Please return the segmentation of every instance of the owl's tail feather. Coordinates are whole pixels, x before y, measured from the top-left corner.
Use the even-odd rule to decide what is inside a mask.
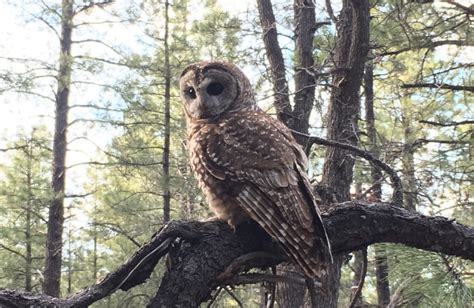
[[[315,235],[314,230],[305,228],[297,224],[291,224],[286,221],[279,210],[274,206],[272,201],[255,186],[248,186],[243,188],[242,192],[237,198],[242,207],[249,215],[256,222],[280,245],[292,260],[300,266],[306,276],[311,277],[319,277],[325,273],[326,269],[327,263],[332,261],[331,255],[327,246],[325,238],[325,234]]]

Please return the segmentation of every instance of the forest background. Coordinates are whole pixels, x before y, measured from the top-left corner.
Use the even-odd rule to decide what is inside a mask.
[[[299,71],[293,1],[197,1],[187,0],[165,1],[14,1],[1,0],[0,25],[0,261],[0,287],[47,293],[64,297],[96,282],[121,264],[170,219],[201,220],[211,216],[187,164],[184,121],[177,83],[181,70],[189,63],[203,59],[221,59],[238,64],[251,80],[260,106],[270,114],[277,114],[274,73],[264,39],[262,4],[272,4],[291,102],[295,106],[295,74]],[[360,90],[362,106],[357,113],[357,144],[397,170],[404,184],[404,208],[427,215],[448,217],[468,226],[473,226],[473,95],[474,37],[472,33],[473,8],[468,2],[394,1],[370,1],[370,41],[363,84]],[[423,307],[468,307],[472,301],[474,270],[470,261],[393,244],[378,244],[369,247],[367,275],[359,304]],[[326,137],[333,74],[339,12],[346,1],[316,1],[311,73],[317,75],[306,133]],[[385,176],[374,182],[373,169],[365,160],[355,158],[351,191],[352,199],[389,201],[392,188]],[[117,292],[94,305],[111,307],[142,306],[149,302],[159,285],[165,268],[161,262],[148,283],[125,292]],[[213,307],[260,306],[266,290],[260,283],[221,291],[213,302]],[[345,306],[352,300],[363,263],[363,252],[354,252],[343,261],[339,291],[339,306]],[[318,146],[310,149],[310,176],[316,182],[321,181],[326,147]],[[381,191],[380,197],[373,191],[378,183]],[[56,217],[57,228],[47,228]]]

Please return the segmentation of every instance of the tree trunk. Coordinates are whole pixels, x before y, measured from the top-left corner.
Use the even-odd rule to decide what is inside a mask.
[[[369,143],[369,150],[374,157],[379,158],[380,154],[377,144],[377,140],[375,124],[374,103],[373,78],[373,62],[369,60],[366,64],[366,71],[364,77],[365,107],[365,118]],[[388,276],[388,263],[385,249],[375,244],[375,268],[376,284],[379,306],[384,307],[390,303],[390,290]],[[381,183],[382,175],[381,170],[373,166],[371,168],[371,173],[372,189],[371,196],[374,200],[369,201],[381,201],[382,195],[382,187]]]
[[[333,89],[328,110],[327,139],[341,142],[356,145],[358,140],[357,120],[360,103],[359,98],[359,89],[361,84],[368,47],[369,19],[367,0],[356,1],[344,0],[337,29],[338,33],[334,60],[335,66],[332,82]],[[328,148],[325,158],[323,181],[332,191],[336,201],[340,202],[350,200],[350,186],[352,182],[352,172],[354,160],[347,151],[334,148]]]
[[[295,85],[294,106],[292,115],[294,120],[290,128],[296,131],[307,134],[309,126],[309,118],[313,107],[315,90],[315,84],[316,80],[314,72],[313,45],[313,41],[316,28],[315,6],[313,2],[308,0],[294,0],[294,15],[295,23],[294,27],[296,60],[295,63],[295,74],[294,79]],[[305,141],[303,136],[297,134],[296,138],[298,142],[304,146]]]
[[[56,94],[55,131],[53,145],[53,163],[52,184],[53,198],[49,210],[46,250],[46,257],[44,273],[43,293],[53,296],[58,297],[60,293],[60,287],[62,256],[62,238],[64,219],[64,202],[66,170],[65,165],[67,142],[67,133],[69,102],[68,104],[73,59],[71,56],[71,39],[73,27],[73,0],[62,0],[62,8],[61,25],[62,29],[60,43],[61,51],[59,61],[58,86]]]
[[[356,145],[358,138],[357,120],[360,107],[359,90],[361,85],[368,48],[369,30],[369,6],[367,0],[352,1],[348,0],[343,0],[343,5],[337,27],[337,39],[334,59],[335,67],[332,79],[333,89],[328,110],[327,139]],[[352,180],[354,160],[349,153],[343,150],[334,148],[327,148],[323,173],[323,184],[331,191],[332,195],[326,203],[337,201],[342,202],[350,199],[350,188]],[[318,302],[313,303],[313,307],[321,307],[328,308],[337,306],[337,301],[342,262],[343,258],[340,256],[335,259],[333,264],[329,266],[329,273],[321,278],[324,289],[316,289]]]
[[[165,86],[164,101],[164,131],[163,162],[163,218],[164,224],[170,220],[170,200],[171,196],[170,191],[170,167],[169,163],[170,147],[170,101],[171,73],[170,64],[169,41],[169,1],[165,0],[165,22],[164,45]]]
[[[266,52],[266,55],[270,65],[274,97],[274,105],[276,109],[278,119],[290,127],[293,125],[292,112],[290,102],[287,82],[285,72],[285,65],[281,49],[278,42],[275,16],[273,12],[272,4],[270,0],[257,0],[260,22],[263,34],[263,40]]]
[[[71,226],[70,223],[68,227],[67,238],[67,259],[66,263],[67,269],[67,294],[71,294],[72,292],[73,266],[72,261],[73,263],[72,254],[72,242],[71,238],[72,238]]]
[[[294,78],[295,84],[294,107],[291,113],[291,118],[286,124],[295,131],[307,134],[309,127],[309,118],[313,107],[315,90],[314,64],[313,53],[313,42],[316,26],[315,8],[313,2],[306,0],[294,0],[294,19],[295,51],[296,59],[294,68],[295,72]],[[284,283],[277,283],[277,301],[280,307],[301,307],[304,303],[304,297],[306,292],[306,288],[299,285]],[[278,266],[278,272],[285,276],[305,278],[299,268],[291,264],[283,264]],[[307,155],[310,148],[305,146],[305,137],[294,133],[295,139],[306,149]]]
[[[26,155],[27,159],[27,191],[26,214],[25,239],[26,250],[25,261],[25,291],[32,291],[32,235],[31,231],[32,217],[32,212],[33,198],[34,198],[32,190],[32,160],[34,159],[32,151],[32,144],[34,136],[32,132],[31,138],[27,144],[27,151]]]
[[[352,252],[353,258],[353,275],[351,283],[351,287],[350,290],[351,294],[350,298],[351,302],[356,294],[360,281],[362,277],[361,273],[362,273],[364,259],[362,250]],[[354,187],[355,185],[355,197],[358,199],[363,192],[363,187],[361,181],[356,181]],[[356,164],[354,174],[355,172],[355,177],[361,179],[363,175],[362,168]],[[363,296],[362,291],[356,302],[355,307],[361,307],[363,302]]]
[[[295,30],[296,44],[295,107],[292,111],[288,99],[283,57],[277,39],[276,24],[272,9],[271,0],[258,0],[258,7],[267,57],[271,66],[276,109],[278,114],[278,118],[291,128],[306,133],[309,127],[309,116],[313,105],[315,81],[313,70],[314,62],[312,53],[314,33],[316,29],[314,6],[311,1],[303,0],[295,0]],[[358,95],[363,73],[365,60],[368,49],[368,30],[369,20],[367,0],[344,0],[338,32],[335,60],[336,66],[333,78],[333,90],[329,108],[328,139],[353,144],[357,144],[357,117],[360,104]],[[349,200],[349,192],[352,175],[353,159],[344,151],[331,148],[327,152],[323,179],[324,183],[333,190],[334,197],[327,199],[326,203]],[[324,289],[317,290],[318,303],[313,303],[313,307],[335,307],[337,303],[337,296],[342,256],[335,261],[329,272],[329,276],[323,277]],[[290,303],[284,303],[283,306],[296,307]],[[297,141],[302,142],[301,137],[297,136]]]
[[[358,251],[353,253],[354,257],[353,267],[354,273],[351,285],[351,296],[350,298],[352,302],[352,300],[358,288],[360,282],[364,259],[363,260],[363,255],[362,251]],[[355,308],[356,307],[362,307],[363,299],[363,297],[361,293],[356,302]]]
[[[276,302],[278,303],[278,307],[300,307],[304,304],[306,289],[306,287],[293,283],[280,282],[276,284]],[[291,263],[284,263],[277,266],[278,270],[276,274],[288,277],[304,279],[305,278],[301,271],[299,267]]]
[[[410,119],[407,119],[406,115],[402,115],[402,123],[404,127],[404,141],[405,143],[403,147],[402,158],[402,172],[403,176],[404,198],[405,202],[404,203],[405,208],[411,211],[416,211],[416,207],[417,201],[416,192],[417,188],[416,184],[414,164],[413,130],[411,122],[410,124]]]

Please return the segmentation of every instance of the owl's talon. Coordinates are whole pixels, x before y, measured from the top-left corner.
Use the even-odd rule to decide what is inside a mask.
[[[214,216],[210,217],[204,220],[204,222],[216,222],[221,221],[225,222],[226,221],[222,219],[217,216]]]

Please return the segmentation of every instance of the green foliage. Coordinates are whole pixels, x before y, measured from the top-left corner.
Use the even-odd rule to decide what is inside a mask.
[[[236,62],[238,59],[237,49],[239,45],[239,38],[237,34],[240,30],[241,26],[241,21],[236,17],[232,17],[228,12],[224,10],[217,4],[215,0],[207,0],[205,6],[206,12],[201,20],[193,21],[190,38],[193,43],[193,47],[201,50],[200,57],[204,59],[224,59],[231,62]]]
[[[470,267],[470,262],[454,257],[418,250],[397,245],[386,245],[389,252],[389,262],[391,270],[389,276],[392,283],[392,291],[394,295],[398,295],[397,301],[397,305],[413,305],[417,307],[467,307],[473,300],[473,295],[474,281],[467,276],[463,275]]]
[[[51,196],[49,185],[49,171],[51,163],[50,136],[45,127],[35,127],[29,134],[23,133],[19,134],[16,140],[9,144],[10,148],[15,148],[7,156],[7,163],[0,165],[0,210],[2,214],[0,218],[0,284],[5,287],[34,290],[38,291],[43,263],[47,214],[46,209]],[[26,283],[27,275],[31,281],[27,287]]]

